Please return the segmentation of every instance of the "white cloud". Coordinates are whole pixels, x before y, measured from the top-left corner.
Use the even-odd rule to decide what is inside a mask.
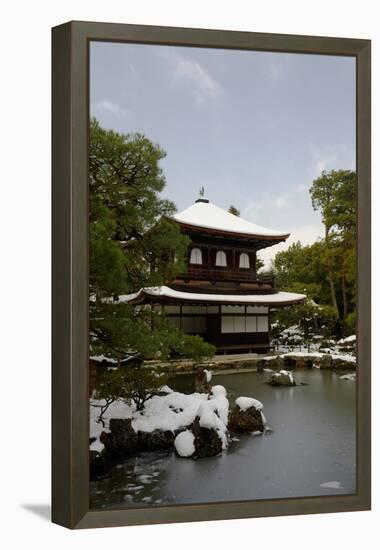
[[[159,48],[154,53],[162,59],[165,59],[171,67],[173,80],[172,84],[184,83],[193,94],[197,104],[204,104],[209,100],[217,97],[223,95],[224,91],[222,87],[216,79],[208,72],[206,68],[197,61],[189,56],[180,55],[175,49],[171,48],[163,49]]]
[[[322,148],[318,147],[313,143],[309,143],[310,148],[312,157],[311,172],[313,178],[320,176],[323,170],[332,169],[336,163],[338,159],[331,145],[327,145]]]
[[[311,224],[298,227],[290,230],[290,236],[286,241],[279,244],[259,251],[257,256],[264,261],[265,267],[269,268],[271,262],[277,253],[288,249],[290,245],[298,241],[300,241],[303,246],[312,244],[324,236],[324,228],[321,222],[318,224]]]
[[[248,200],[246,204],[242,210],[241,215],[242,218],[252,222],[253,223],[260,223],[260,219],[262,215],[266,216],[266,209],[265,211],[266,203],[263,201],[256,201]]]
[[[290,205],[288,195],[284,194],[285,195],[280,195],[274,200],[273,205],[276,209],[286,209],[290,207]]]
[[[118,116],[128,116],[132,113],[128,110],[123,108],[119,105],[115,103],[108,100],[101,100],[91,104],[91,114],[96,116],[97,114],[100,115],[107,113]]]
[[[196,61],[192,59],[179,56],[176,55],[175,80],[185,80],[193,86],[193,92],[196,99],[197,103],[201,104],[205,103],[208,99],[212,99],[222,95],[223,90],[219,83]]]
[[[336,156],[331,155],[329,156],[324,156],[318,160],[315,164],[316,170],[319,175],[323,170],[324,170],[333,165],[337,159]]]
[[[305,184],[297,184],[295,187],[295,191],[298,193],[304,193],[308,191],[310,186],[311,185]]]

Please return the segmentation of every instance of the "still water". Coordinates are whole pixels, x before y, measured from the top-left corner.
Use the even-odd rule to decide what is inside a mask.
[[[313,369],[296,372],[297,382],[308,384],[295,387],[273,387],[266,384],[268,373],[244,373],[213,376],[212,383],[226,386],[231,406],[238,396],[251,396],[264,403],[264,413],[272,432],[265,436],[239,435],[238,440],[232,442],[228,450],[217,457],[195,460],[178,458],[174,453],[147,453],[128,459],[114,467],[107,477],[91,483],[91,508],[114,508],[226,501],[355,493],[356,415],[356,382],[339,379],[341,374]],[[170,388],[191,393],[191,378],[187,375],[181,375],[169,381]]]

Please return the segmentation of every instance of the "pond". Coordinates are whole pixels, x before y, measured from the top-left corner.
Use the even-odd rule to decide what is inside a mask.
[[[241,435],[233,441],[227,451],[216,457],[197,460],[179,458],[173,453],[145,453],[115,465],[107,476],[91,483],[90,492],[91,508],[120,508],[162,505],[325,495],[355,493],[356,478],[356,382],[340,379],[341,374],[325,370],[311,369],[296,372],[297,382],[308,384],[295,387],[273,387],[266,384],[268,373],[242,373],[213,375],[212,382],[226,387],[231,406],[238,396],[250,396],[262,401],[268,425],[274,430],[266,435]],[[191,379],[189,375],[180,375],[169,381],[170,388],[191,393]]]

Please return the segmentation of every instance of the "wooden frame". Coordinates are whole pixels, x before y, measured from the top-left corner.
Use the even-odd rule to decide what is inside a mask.
[[[82,528],[161,523],[364,510],[370,509],[370,328],[370,123],[370,40],[285,35],[83,22],[71,22],[53,28],[53,303],[53,454],[52,502],[54,522],[70,528]],[[357,121],[358,221],[358,359],[359,369],[357,389],[357,492],[353,495],[278,499],[193,505],[181,505],[142,509],[89,511],[88,416],[88,181],[87,153],[88,143],[88,53],[90,40],[111,41],[234,49],[245,49],[332,55],[355,56],[357,64]]]

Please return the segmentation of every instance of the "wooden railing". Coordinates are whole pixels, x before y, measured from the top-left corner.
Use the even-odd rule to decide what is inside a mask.
[[[261,276],[250,270],[245,271],[243,270],[233,270],[215,267],[216,268],[199,267],[189,266],[187,271],[179,275],[180,278],[187,279],[192,279],[216,281],[246,282],[268,285],[274,288],[274,279],[270,276]]]

